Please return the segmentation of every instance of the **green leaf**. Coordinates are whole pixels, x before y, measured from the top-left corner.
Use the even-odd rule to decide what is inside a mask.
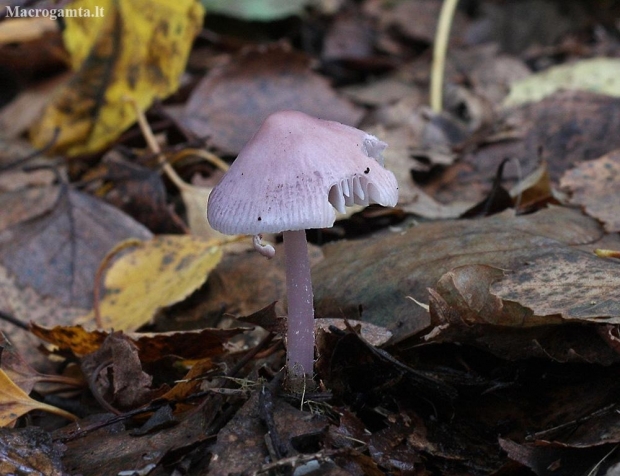
[[[303,8],[313,2],[313,0],[201,0],[204,7],[211,13],[222,14],[244,20],[255,21],[272,21],[299,14]]]

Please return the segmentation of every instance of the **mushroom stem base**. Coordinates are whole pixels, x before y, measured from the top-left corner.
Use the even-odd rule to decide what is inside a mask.
[[[283,235],[285,258],[288,307],[287,354],[287,369],[289,380],[294,380],[307,377],[312,377],[314,361],[314,320],[313,295],[307,242],[304,229],[297,231],[285,231]]]

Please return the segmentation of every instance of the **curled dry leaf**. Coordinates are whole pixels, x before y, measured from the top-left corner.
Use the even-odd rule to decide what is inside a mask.
[[[193,360],[217,356],[225,353],[225,344],[228,340],[242,332],[242,329],[201,329],[203,330],[154,333],[128,333],[128,337],[137,348],[141,362],[153,362],[168,356],[176,356],[184,359]],[[69,351],[79,357],[95,352],[102,344],[110,333],[98,330],[88,331],[80,326],[47,328],[31,323],[31,330],[33,334],[42,339],[57,346],[62,351]]]
[[[134,408],[147,403],[160,396],[168,390],[167,386],[163,386],[158,389],[152,388],[153,377],[142,370],[137,347],[129,337],[119,332],[115,332],[108,335],[98,350],[83,357],[81,363],[82,370],[96,388],[96,392],[100,397],[105,399],[116,408],[125,410]]]

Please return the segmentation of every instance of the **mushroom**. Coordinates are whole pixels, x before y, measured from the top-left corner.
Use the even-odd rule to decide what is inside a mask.
[[[255,248],[267,256],[273,255],[273,250],[260,243],[260,234],[283,232],[288,310],[287,350],[287,372],[292,385],[312,376],[314,360],[314,316],[312,286],[305,229],[332,227],[336,218],[335,209],[344,214],[346,206],[376,204],[395,207],[398,197],[396,176],[384,168],[382,152],[388,145],[361,130],[336,122],[318,119],[297,111],[287,110],[271,114],[241,151],[221,181],[210,194],[207,210],[207,217],[212,227],[225,234],[241,234],[254,235]]]

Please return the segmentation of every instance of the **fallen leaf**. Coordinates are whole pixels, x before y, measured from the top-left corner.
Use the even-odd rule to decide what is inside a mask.
[[[34,369],[8,340],[0,332],[0,363],[2,369],[12,381],[26,393],[28,394],[32,391],[36,384],[42,382],[62,384],[66,386],[76,387],[81,386],[82,382],[81,380],[55,375],[46,375],[39,372]]]
[[[75,416],[61,409],[35,400],[31,398],[12,381],[4,371],[0,369],[0,426],[4,427],[12,425],[18,418],[27,413],[34,410],[42,410],[72,420],[77,420]]]
[[[142,366],[138,354],[138,348],[128,337],[119,332],[115,332],[108,335],[99,348],[94,352],[85,356],[81,360],[81,367],[83,372],[96,388],[98,394],[116,408],[123,410],[127,410],[139,407],[162,395],[169,389],[166,385],[156,389],[152,388],[153,377],[142,370]]]
[[[583,206],[586,213],[602,222],[609,233],[620,232],[620,151],[614,151],[598,159],[580,164],[575,168],[566,172],[560,181],[560,186],[571,195],[570,203]]]
[[[305,413],[292,407],[280,399],[275,400],[270,406],[260,405],[260,395],[270,390],[263,390],[262,392],[256,391],[237,413],[219,432],[217,439],[212,448],[212,457],[209,465],[208,474],[222,476],[232,473],[240,474],[246,471],[253,470],[262,464],[269,453],[266,438],[273,442],[276,437],[283,447],[275,451],[281,450],[288,456],[292,456],[298,453],[291,442],[292,438],[300,438],[307,434],[318,434],[327,424],[326,416],[316,414],[311,418],[304,418]],[[273,425],[268,432],[266,428],[265,412],[269,413]]]
[[[2,457],[0,461],[0,474],[11,475],[24,474],[54,476],[62,476],[66,475],[62,462],[63,449],[61,444],[53,442],[52,438],[49,433],[36,426],[16,429],[0,428],[0,453]]]
[[[560,362],[594,363],[607,366],[619,361],[620,355],[609,346],[604,345],[595,327],[567,323],[558,316],[537,316],[531,310],[511,301],[504,301],[488,292],[495,281],[503,278],[504,272],[499,269],[482,265],[467,265],[455,268],[440,278],[434,289],[429,290],[429,302],[431,325],[426,331],[410,341],[403,342],[402,346],[417,344],[422,346],[427,344],[454,343],[476,347],[506,360],[515,360],[535,358]]]
[[[510,211],[489,218],[469,221],[451,221],[421,224],[397,234],[391,234],[359,242],[342,242],[322,247],[326,257],[313,268],[317,317],[346,317],[358,319],[361,305],[361,319],[386,328],[393,332],[395,343],[426,328],[430,322],[427,312],[406,297],[408,296],[425,303],[429,287],[433,287],[444,274],[456,268],[467,265],[484,265],[504,270],[517,270],[525,263],[540,257],[552,261],[555,254],[564,249],[573,256],[580,256],[582,251],[572,250],[568,246],[594,242],[604,234],[595,221],[574,210],[553,207],[534,214],[515,217]],[[610,302],[609,311],[618,316],[620,309]],[[603,282],[598,288],[600,294],[607,289]],[[581,274],[582,283],[587,282],[588,274]],[[613,274],[613,270],[608,263],[607,272]]]
[[[531,309],[538,316],[560,315],[566,319],[613,324],[620,324],[620,299],[615,292],[620,286],[620,265],[612,260],[597,257],[594,253],[552,247],[545,255],[529,257],[527,263],[514,269],[502,279],[491,286],[491,293],[507,301],[512,301]]]
[[[265,257],[253,250],[237,254],[227,253],[218,267],[211,273],[203,302],[201,306],[204,314],[220,315],[226,313],[237,315],[249,315],[269,305],[275,301],[282,301],[286,294],[285,267],[284,250],[282,244],[275,244],[276,256],[268,262]],[[309,244],[309,258],[312,266],[322,259],[321,248]],[[234,294],[230,293],[231,288],[235,290]]]
[[[620,60],[613,58],[592,58],[578,61],[574,63],[555,66],[512,83],[508,97],[504,100],[504,107],[511,107],[530,102],[538,101],[560,90],[578,90],[618,97],[620,96]]]
[[[92,474],[93,468],[97,468],[99,474],[117,475],[121,474],[149,474],[168,456],[182,454],[210,437],[205,431],[205,418],[187,418],[175,426],[141,436],[135,436],[121,424],[117,425],[106,425],[98,431],[86,431],[78,438],[71,438],[65,444],[63,459],[65,470],[68,474]],[[79,433],[93,421],[93,419],[65,428],[68,434]]]
[[[180,233],[186,231],[178,224],[182,220],[172,211],[167,202],[167,193],[163,179],[159,171],[148,168],[127,160],[117,151],[113,150],[104,157],[103,162],[106,167],[106,184],[112,186],[103,198],[109,203],[128,214],[155,234],[169,234]]]
[[[196,134],[206,138],[209,144],[230,155],[236,155],[255,132],[268,115],[279,110],[294,109],[323,119],[334,120],[349,125],[357,125],[362,116],[362,111],[337,95],[326,79],[310,70],[309,57],[282,44],[272,45],[246,49],[229,60],[225,65],[212,69],[193,92],[184,110],[182,122]]]
[[[0,232],[0,261],[15,277],[19,286],[31,288],[43,297],[54,297],[67,306],[89,308],[92,304],[94,277],[100,262],[108,251],[117,243],[130,237],[148,239],[152,235],[148,230],[118,210],[91,196],[74,190],[65,184],[55,188],[57,196],[51,210],[38,216],[16,224]],[[51,194],[44,194],[47,199]]]
[[[389,6],[393,5],[392,9],[384,16],[384,21],[389,26],[397,28],[402,34],[411,39],[432,44],[435,38],[435,33],[442,4],[441,0],[416,0],[410,1],[399,2],[395,4],[385,4]],[[466,23],[464,14],[457,10],[450,29],[451,37],[454,38],[462,34]]]
[[[161,235],[137,245],[115,260],[106,273],[103,293],[99,305],[100,323],[103,328],[128,331],[134,330],[151,321],[157,311],[161,308],[181,301],[204,283],[209,273],[219,262],[222,256],[222,249],[219,242],[208,242],[188,235]],[[79,321],[92,324],[95,320],[95,310]]]
[[[204,329],[193,331],[184,331],[149,333],[127,333],[128,338],[137,347],[141,362],[153,362],[168,356],[175,356],[189,360],[196,360],[220,355],[225,353],[224,345],[229,339],[242,332],[242,329]],[[55,345],[62,351],[69,351],[78,357],[97,351],[110,333],[99,330],[88,331],[80,326],[57,326],[53,328],[46,328],[33,323],[30,327],[32,333],[41,339]]]
[[[60,132],[50,152],[61,152],[74,155],[98,151],[111,143],[136,120],[135,107],[126,98],[133,98],[141,110],[147,109],[155,98],[163,99],[176,90],[194,38],[202,25],[203,9],[196,0],[181,0],[173,2],[143,0],[130,2],[75,0],[70,7],[96,12],[99,8],[105,13],[97,17],[74,16],[65,18],[64,42],[71,55],[72,66],[76,73],[69,83],[58,91],[40,119],[30,130],[30,137],[37,148],[49,143],[58,127]]]
[[[505,168],[506,187],[511,187],[524,177],[532,173],[545,161],[551,182],[556,183],[566,171],[585,161],[596,159],[620,147],[620,136],[609,132],[620,128],[620,98],[579,91],[563,91],[554,94],[538,102],[529,103],[505,112],[505,116],[495,124],[500,131],[511,130],[511,138],[482,144],[474,151],[465,154],[459,162],[444,171],[441,175],[421,188],[441,202],[448,203],[458,200],[480,201],[490,186],[494,171],[506,157],[515,158]]]

